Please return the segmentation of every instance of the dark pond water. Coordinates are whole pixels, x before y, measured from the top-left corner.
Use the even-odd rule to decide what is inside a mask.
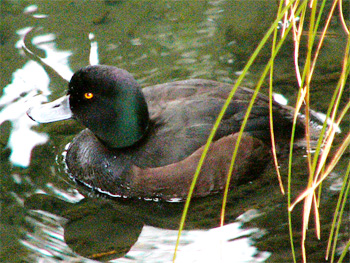
[[[83,127],[74,121],[40,125],[30,120],[25,113],[29,107],[58,98],[65,93],[67,83],[74,71],[89,64],[108,64],[127,69],[144,86],[191,78],[202,78],[233,83],[275,17],[277,1],[236,1],[230,0],[200,1],[11,1],[2,0],[0,38],[1,57],[0,102],[0,165],[1,183],[0,206],[0,262],[87,262],[117,259],[113,262],[171,262],[183,204],[121,199],[112,200],[86,193],[67,177],[62,160],[63,149]],[[178,262],[291,262],[291,256],[285,197],[280,192],[274,168],[271,164],[257,179],[232,190],[228,200],[225,229],[215,229],[220,223],[221,195],[193,200],[186,223],[186,229],[181,239]],[[319,112],[326,111],[341,71],[341,63],[346,41],[336,13],[318,63],[311,97],[312,107]],[[321,240],[316,240],[311,222],[307,248],[310,262],[323,262],[330,225],[349,154],[345,155],[323,187],[323,196],[320,207],[322,228]],[[289,39],[276,60],[275,91],[284,95],[292,106],[298,91],[293,68],[293,43]],[[307,166],[301,150],[295,159],[292,190],[294,199],[307,184]],[[242,85],[253,88],[270,54],[267,47],[249,72]],[[293,221],[297,257],[300,262],[300,233],[302,205],[298,205],[293,213]],[[347,115],[341,125],[341,131],[336,138],[334,150],[349,131],[349,116]],[[26,46],[56,72],[42,66],[21,49],[24,37]],[[350,218],[348,209],[338,245],[342,247],[348,238],[348,231],[345,227]],[[287,157],[282,155],[280,164],[283,178],[286,183]],[[343,1],[344,12],[349,22],[349,1]],[[349,95],[348,84],[340,108],[344,107]]]

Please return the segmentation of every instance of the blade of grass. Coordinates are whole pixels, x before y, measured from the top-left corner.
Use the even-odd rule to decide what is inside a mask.
[[[311,62],[312,54],[315,38],[314,29],[315,31],[315,24],[317,5],[317,0],[310,3],[311,12],[309,26],[308,42],[307,47],[307,52],[303,75],[305,76],[306,82],[304,87],[305,97],[304,101],[305,103],[305,129],[306,147],[307,161],[309,174],[308,187],[312,185],[313,179],[313,175],[311,169],[311,158],[310,135],[310,106],[309,108],[310,101],[309,97],[310,91],[310,84],[312,76],[310,68],[312,64]],[[305,248],[306,232],[308,227],[309,221],[313,200],[316,196],[314,194],[309,196],[306,199],[304,203],[303,215],[302,236],[302,254],[303,262],[307,262],[306,255],[306,246]],[[316,222],[316,226],[319,226],[319,222]],[[315,216],[315,219],[320,217],[319,216]],[[315,209],[315,213],[319,210]]]
[[[274,129],[273,122],[273,114],[272,110],[273,98],[273,72],[274,70],[273,63],[271,63],[269,79],[269,112],[270,124],[271,138],[272,152],[275,168],[277,175],[279,183],[279,184],[282,194],[285,194],[285,191],[283,185],[282,179],[280,173],[279,164],[278,164],[276,148],[275,143]],[[274,31],[272,46],[271,50],[271,54],[275,54],[277,37],[278,32],[278,28],[276,27]],[[283,1],[280,1],[280,2],[278,9],[277,14],[278,16],[281,12],[283,5]]]
[[[307,145],[307,159],[309,174],[309,186],[312,182],[311,163],[310,131],[309,128],[310,118],[309,114],[310,110],[309,105],[309,97],[311,76],[310,74],[311,56],[313,44],[314,40],[309,40],[314,36],[309,35],[308,49],[306,61],[301,79],[299,82],[301,87],[297,102],[294,120],[294,126],[297,119],[297,115],[301,108],[302,103],[305,102],[305,121],[306,133],[305,133]],[[306,262],[306,253],[305,246],[306,234],[306,230],[308,226],[309,218],[310,213],[313,202],[311,201],[317,196],[308,196],[304,204],[303,222],[302,239],[302,254],[303,262]],[[291,147],[289,156],[288,181],[289,190],[288,193],[290,193],[291,175],[291,171],[293,156],[293,148]],[[300,79],[299,69],[297,59],[298,61],[297,50],[295,53],[295,62],[298,79]],[[314,17],[316,13],[315,8],[313,8],[312,17]],[[313,32],[313,27],[311,22],[311,24],[309,32]],[[315,214],[315,220],[319,220],[319,215]],[[320,226],[320,222],[316,222],[316,226]],[[294,137],[290,140],[292,141],[291,145],[293,145]],[[316,207],[315,212],[316,214],[319,210]],[[299,44],[296,44],[296,48],[299,48]],[[319,228],[316,233],[320,233]],[[310,20],[314,22],[314,18]],[[300,28],[302,28],[302,24],[300,24]],[[290,200],[288,203],[289,207],[290,205]],[[291,214],[289,214],[289,218],[291,218]],[[317,201],[314,202],[316,205]],[[290,199],[290,194],[289,196],[289,201]],[[306,83],[304,84],[305,79]]]
[[[291,136],[290,145],[289,157],[288,164],[288,168],[287,191],[287,198],[288,208],[291,204],[291,178],[292,170],[293,150],[295,131],[297,119],[303,102],[306,95],[305,89],[300,88],[298,92],[297,99],[293,121],[293,131]],[[305,76],[306,71],[304,70],[302,78],[300,75],[299,65],[298,61],[300,41],[300,36],[301,36],[305,19],[306,9],[306,5],[307,1],[304,1],[300,8],[302,8],[301,17],[299,23],[299,30],[296,30],[296,26],[293,24],[293,32],[295,48],[294,49],[294,61],[296,72],[297,79],[300,87],[302,87],[304,82]],[[293,256],[293,261],[296,262],[295,252],[294,251],[293,234],[291,214],[291,210],[288,210],[288,219],[290,240]],[[302,239],[302,243],[304,242]]]
[[[237,80],[222,109],[218,116],[218,117],[212,129],[211,133],[208,138],[207,142],[204,148],[195,173],[193,179],[184,207],[183,213],[180,222],[177,240],[176,242],[174,254],[173,258],[173,262],[175,262],[177,249],[178,249],[180,239],[182,230],[183,230],[185,221],[189,207],[194,188],[206,155],[208,151],[217,129],[230,102],[236,91],[242,81],[248,70],[253,63],[260,51],[267,41],[269,37],[273,32],[274,28],[278,26],[278,22],[282,19],[282,16],[278,16],[252,55],[245,66],[241,74]],[[282,15],[288,10],[295,0],[293,0],[282,10]],[[239,143],[237,142],[235,147],[239,147]]]
[[[330,20],[333,14],[334,9],[332,7],[330,13],[330,14],[327,19],[327,21],[317,48],[314,56],[314,60],[311,71],[313,73],[316,63],[318,55],[320,50],[328,28]],[[321,145],[322,145],[325,132],[326,131],[327,123],[325,122],[319,137],[318,144],[316,148],[316,152],[314,154],[312,169],[313,174],[318,161],[318,157],[320,153],[320,149],[322,149]],[[328,119],[330,115],[331,110],[335,102],[337,92],[335,92],[327,112],[326,117]],[[323,5],[325,4],[325,0],[321,7],[323,10]],[[319,16],[318,21],[319,21],[321,13]],[[342,85],[338,86],[341,87],[341,86]]]
[[[319,178],[317,182],[316,182],[309,188],[304,191],[295,201],[290,207],[289,210],[293,210],[294,206],[308,196],[312,194],[319,185],[330,173],[334,168],[347,148],[350,144],[350,133],[349,133],[344,140],[342,144],[341,144],[333,158],[325,170],[324,174]]]
[[[326,21],[326,24],[322,32],[321,38],[317,47],[314,57],[314,59],[312,67],[311,72],[313,72],[316,64],[317,58],[319,54],[324,39],[326,34],[326,32],[329,26],[330,19],[333,15],[333,11],[331,10],[329,15]],[[319,153],[322,147],[323,138],[326,130],[326,126],[327,122],[325,122],[322,129],[319,140],[318,141],[318,145],[316,148],[316,153],[314,154],[313,163],[311,169],[311,173],[314,173],[315,168],[317,163],[316,161],[318,158]],[[314,34],[314,38],[318,32],[318,28],[320,24],[321,19],[326,2],[326,0],[324,0],[321,5],[318,13],[318,17],[315,26]],[[322,190],[322,183],[319,187],[317,195],[318,200],[317,205],[319,207]],[[329,115],[327,115],[327,120],[329,117]]]
[[[339,217],[335,234],[335,239],[333,245],[332,256],[331,263],[335,262],[334,261],[334,258],[337,246],[337,239],[341,225],[343,213],[348,199],[348,195],[350,190],[350,182],[348,181],[344,196],[339,214]],[[345,252],[344,256],[347,252],[347,250],[344,250],[343,253]],[[347,174],[348,176],[350,169],[348,169]],[[346,184],[345,182],[344,187]]]
[[[326,260],[328,260],[331,247],[333,239],[333,237],[337,237],[339,230],[339,229],[341,222],[341,216],[339,211],[342,204],[342,209],[344,209],[345,202],[347,199],[347,195],[349,191],[350,185],[349,177],[350,169],[350,160],[343,180],[343,183],[341,191],[340,191],[338,200],[334,214],[331,229],[327,246],[326,256]],[[331,260],[332,263],[334,260],[335,251],[336,247],[336,238],[335,238],[332,249]],[[334,234],[335,229],[336,230],[336,234]]]
[[[311,72],[313,73],[316,63],[319,52],[322,46],[323,42],[325,38],[326,33],[330,23],[330,21],[333,16],[334,11],[337,3],[337,0],[333,2],[333,4],[330,12],[326,21],[326,24],[323,31],[320,39],[319,44],[316,50],[314,57],[313,66],[312,64]],[[314,159],[312,172],[313,174],[317,163],[319,151],[317,151],[314,156]],[[333,113],[331,121],[334,122],[335,113],[334,115]],[[341,94],[342,91],[336,93],[340,94],[340,95],[337,97],[341,97]],[[319,140],[319,144],[321,144],[321,140]],[[341,88],[344,85],[340,85]],[[334,108],[338,108],[336,105]],[[344,66],[346,63],[347,62],[344,62]],[[338,104],[339,102],[341,100],[338,100]],[[318,148],[316,149],[322,149],[320,148],[316,147]],[[323,8],[323,5],[320,7]],[[325,2],[326,1],[322,2],[325,3]],[[332,104],[331,104],[332,106],[334,105]]]
[[[336,91],[333,96],[330,106],[327,112],[327,117],[333,106],[333,102],[336,106],[340,104],[335,101],[339,101],[341,96],[338,96],[339,93],[341,93],[344,87],[350,71],[349,51],[350,49],[350,36],[349,34],[347,44],[345,52],[343,67]],[[314,160],[314,164],[317,177],[325,163],[326,159],[327,159],[329,150],[334,137],[335,131],[333,127],[331,126],[326,140],[324,149],[320,155],[320,159]],[[290,208],[292,210],[295,205],[302,200],[309,194],[310,194],[310,190],[315,191],[315,185],[311,188],[306,190],[295,200]],[[339,117],[337,125],[339,125],[341,120]],[[341,116],[345,115],[344,110]],[[320,139],[319,141],[318,147],[320,144]],[[316,171],[316,166],[318,167]],[[335,114],[332,115],[335,116]],[[326,123],[323,124],[326,125]]]
[[[270,65],[272,65],[274,58],[278,52],[282,45],[287,35],[286,33],[285,35],[279,43],[279,44],[276,49],[276,53],[272,55],[267,66],[266,66],[265,70],[262,75],[256,88],[256,92],[259,89],[262,84],[262,82],[268,72]],[[224,196],[222,209],[221,214],[221,223],[222,225],[224,221],[225,207],[227,200],[228,191],[229,187],[229,177],[226,186]],[[289,223],[290,229],[289,227],[290,233],[291,245],[293,258],[294,262],[296,262],[294,248],[292,231],[291,216],[289,211],[287,211],[289,215]],[[234,152],[230,167],[233,167],[233,164],[236,156],[237,150],[237,143],[236,145],[235,152]],[[301,12],[303,7],[302,5],[301,7],[297,13]],[[243,131],[244,126],[244,122],[241,128],[241,131]],[[293,135],[295,131],[295,124],[293,127]],[[246,120],[248,117],[248,111],[245,116]],[[288,30],[289,31],[291,27],[289,27]],[[290,198],[289,200],[289,205],[290,203]]]
[[[316,220],[315,221],[318,225],[317,224],[315,228],[316,230],[316,235],[319,240],[321,236],[320,231],[320,221],[318,207],[318,200],[316,195],[314,195],[313,202],[313,207],[314,207],[316,211],[315,212],[315,217],[318,217],[314,219]]]
[[[333,156],[333,161],[331,161],[327,169],[323,172],[322,176],[319,180],[318,182],[314,183],[314,184],[311,188],[307,188],[293,203],[289,208],[289,210],[293,210],[294,206],[305,198],[313,192],[326,177],[331,171],[334,167],[336,163],[333,163],[334,161],[337,162],[345,150],[346,148],[350,143],[350,134],[348,134],[341,145],[338,149],[338,151],[334,157]],[[338,126],[342,119],[350,108],[350,102],[349,102],[342,112],[336,124]],[[330,139],[326,141],[326,145],[323,152],[322,151],[322,156],[328,156],[328,152],[330,148],[329,143],[330,143]],[[322,164],[318,164],[323,168],[325,162],[325,158],[322,158],[320,162],[323,160]],[[349,66],[347,73],[347,75],[349,75],[349,71],[350,67]],[[331,134],[335,133],[333,128],[329,128],[334,131]],[[339,158],[336,156],[340,155]],[[323,153],[326,152],[325,154]]]
[[[339,10],[339,14],[341,22],[342,25],[344,30],[346,33],[347,34],[349,35],[349,28],[348,28],[343,15],[342,4],[342,0],[341,0],[338,2]]]
[[[335,133],[334,129],[330,129],[331,132],[329,136],[324,150],[321,157],[321,162],[318,162],[318,167],[315,174],[314,171],[316,170],[314,169],[317,158],[314,159],[313,166],[310,172],[308,189],[310,185],[311,180],[313,185],[317,180],[320,173],[323,168],[323,164],[324,164],[327,157],[334,138]],[[316,197],[314,191],[309,191],[309,195],[305,195],[304,198],[305,198],[303,219],[302,246],[303,260],[306,261],[305,243],[306,235],[306,231],[309,218],[309,213],[311,212],[310,199]],[[335,104],[333,108],[331,120],[333,121],[335,117],[339,104],[345,82],[344,81],[345,77],[341,78],[339,83],[342,83],[338,87],[337,91],[339,91],[334,93],[335,97],[336,95]],[[345,51],[344,64],[342,65],[347,65],[348,55],[348,46],[346,53]],[[311,78],[307,78],[306,87],[309,83]],[[313,65],[313,69],[314,67],[317,56],[316,55]],[[343,67],[342,75],[346,72]],[[316,227],[319,226],[319,222],[316,222]],[[317,213],[317,207],[315,207],[315,213]],[[315,218],[317,220],[318,216],[317,214]],[[319,47],[318,49],[317,53],[319,51]],[[319,229],[316,231],[319,232]],[[333,107],[331,106],[329,109]],[[320,144],[320,139],[319,142]]]
[[[338,263],[342,263],[345,256],[348,252],[350,245],[350,240],[349,240],[346,245],[338,261]]]
[[[279,41],[277,46],[275,49],[275,53],[272,54],[270,59],[262,74],[257,84],[253,95],[242,123],[236,145],[233,154],[230,165],[230,168],[228,173],[227,180],[224,192],[223,203],[221,211],[221,218],[220,223],[221,227],[224,223],[225,207],[226,206],[229,187],[229,185],[232,173],[235,160],[238,150],[239,144],[244,128],[249,116],[252,107],[256,97],[271,66],[272,65],[275,58],[283,44],[287,36],[287,34],[291,28],[291,26],[289,26],[286,31],[286,33],[283,38]]]

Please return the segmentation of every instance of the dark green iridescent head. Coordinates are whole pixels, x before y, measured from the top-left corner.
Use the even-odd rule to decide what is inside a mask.
[[[113,148],[120,148],[130,146],[134,144],[143,137],[146,132],[149,122],[149,116],[146,102],[142,92],[140,86],[132,76],[126,71],[115,67],[99,65],[97,66],[89,66],[81,69],[74,74],[69,84],[68,92],[70,108],[75,118],[94,133],[106,146]]]
[[[127,71],[111,66],[97,65],[83,68],[76,72],[71,79],[68,86],[68,94],[52,102],[48,103],[29,109],[27,113],[30,118],[40,123],[54,122],[71,118],[75,118],[94,133],[105,145],[111,148],[122,148],[134,145],[138,141],[144,136],[147,131],[149,120],[147,104],[139,85],[131,75]]]

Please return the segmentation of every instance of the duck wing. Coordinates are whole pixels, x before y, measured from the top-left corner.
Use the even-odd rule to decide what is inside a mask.
[[[140,167],[158,167],[177,162],[184,159],[205,144],[213,126],[232,88],[232,85],[208,80],[196,79],[157,85],[143,89],[149,109],[151,121],[148,135],[131,153],[135,158],[136,164]],[[229,135],[239,132],[248,106],[254,91],[247,88],[240,87],[235,94],[217,130],[214,141]],[[249,135],[258,138],[268,145],[270,144],[270,130],[268,97],[263,94],[259,94],[250,114],[245,130]],[[292,128],[293,113],[290,109],[275,102],[273,106],[274,126],[277,139],[289,139]],[[297,129],[297,137],[303,135],[304,126],[301,122]]]
[[[143,89],[148,106],[151,120],[147,135],[135,145],[121,149],[108,149],[87,129],[81,132],[73,141],[67,152],[66,161],[72,178],[81,183],[101,193],[116,197],[124,196],[140,198],[160,198],[164,200],[185,199],[206,142],[217,117],[231,90],[232,85],[206,80],[188,80],[159,85]],[[237,133],[240,129],[247,107],[253,94],[252,90],[245,88],[238,88],[224,116],[209,150],[196,185],[194,196],[198,197],[221,191],[225,186],[233,151],[237,141]],[[257,178],[271,158],[268,145],[270,141],[268,99],[265,95],[259,94],[250,115],[241,141],[232,175],[231,186],[237,185]],[[288,137],[292,127],[292,121],[293,111],[274,102],[273,109],[276,137]],[[304,125],[300,124],[297,129],[302,131]]]

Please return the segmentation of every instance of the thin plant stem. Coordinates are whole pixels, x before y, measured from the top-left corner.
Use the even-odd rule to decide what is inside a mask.
[[[349,190],[350,182],[348,181],[349,179],[350,167],[350,161],[349,163],[343,181],[343,185],[341,191],[340,191],[338,200],[334,214],[333,220],[330,233],[329,236],[328,245],[327,243],[326,259],[328,260],[332,242],[333,238],[338,236],[340,223],[341,223],[340,209],[342,202],[344,206],[344,200],[348,199],[347,198],[347,194]],[[331,262],[335,261],[334,260],[334,257],[336,245],[336,239],[337,241],[336,237],[333,244],[333,247],[331,257]],[[334,236],[334,230],[336,230],[336,234]],[[347,188],[345,191],[345,187]]]
[[[225,208],[227,201],[228,192],[229,188],[229,184],[231,177],[233,169],[234,162],[238,151],[239,143],[240,142],[243,131],[248,118],[255,99],[266,76],[278,52],[285,40],[288,34],[285,34],[283,38],[279,41],[278,45],[275,50],[276,52],[272,54],[270,59],[261,76],[257,84],[253,95],[242,123],[233,154],[231,161],[230,168],[228,173],[227,180],[224,192],[223,203],[221,211],[221,218],[220,225],[223,226],[224,222]],[[291,26],[289,26],[286,31],[288,33],[291,28]],[[298,12],[302,12],[300,8]],[[274,23],[271,28],[273,29],[274,25]],[[278,22],[276,19],[275,22],[277,21],[278,24]],[[295,132],[293,129],[293,133]]]
[[[344,248],[344,249],[340,257],[339,258],[338,263],[342,263],[345,256],[348,252],[350,245],[350,239],[349,239],[345,247]]]
[[[349,35],[349,28],[348,28],[343,15],[342,4],[342,0],[339,0],[338,4],[339,8],[339,11],[341,23],[345,32]]]
[[[263,39],[258,46],[245,66],[235,85],[233,87],[215,123],[209,136],[200,159],[194,175],[184,207],[182,215],[180,222],[176,244],[173,259],[174,263],[176,258],[176,253],[178,248],[182,231],[184,227],[185,221],[189,207],[191,198],[202,166],[204,162],[205,158],[215,134],[218,127],[230,102],[236,91],[246,74],[248,70],[253,63],[260,51],[267,41],[269,37],[272,33],[275,27],[277,27],[279,21],[282,19],[283,15],[290,7],[295,1],[291,1],[287,6],[282,9],[282,15],[277,17],[273,24],[265,35]],[[237,140],[236,146],[238,149],[239,143]]]
[[[250,112],[256,97],[259,91],[265,77],[274,59],[286,38],[288,34],[285,34],[285,36],[281,39],[274,55],[273,53],[272,56],[269,61],[257,84],[253,95],[249,105],[246,112],[245,116],[240,129],[236,144],[231,161],[226,184],[224,192],[223,203],[222,209],[221,212],[221,217],[220,224],[222,227],[224,223],[225,207],[225,206],[227,202],[227,197],[229,188],[229,184],[231,177],[233,169],[234,163],[238,150],[240,140]],[[268,32],[265,36],[260,44],[264,45],[271,34],[278,24],[278,19],[275,20],[275,21]],[[257,49],[261,50],[262,46],[259,45]],[[290,26],[286,31],[287,33],[290,29]]]
[[[270,125],[271,137],[272,153],[276,172],[282,194],[286,194],[284,189],[277,158],[277,154],[276,149],[274,132],[273,117],[272,105],[273,103],[273,80],[274,64],[272,63],[270,68],[269,83],[269,113]],[[278,30],[277,26],[274,31],[272,47],[271,52],[271,54],[275,54],[276,45]],[[283,2],[281,0],[280,2],[277,14],[280,14],[283,6]]]

